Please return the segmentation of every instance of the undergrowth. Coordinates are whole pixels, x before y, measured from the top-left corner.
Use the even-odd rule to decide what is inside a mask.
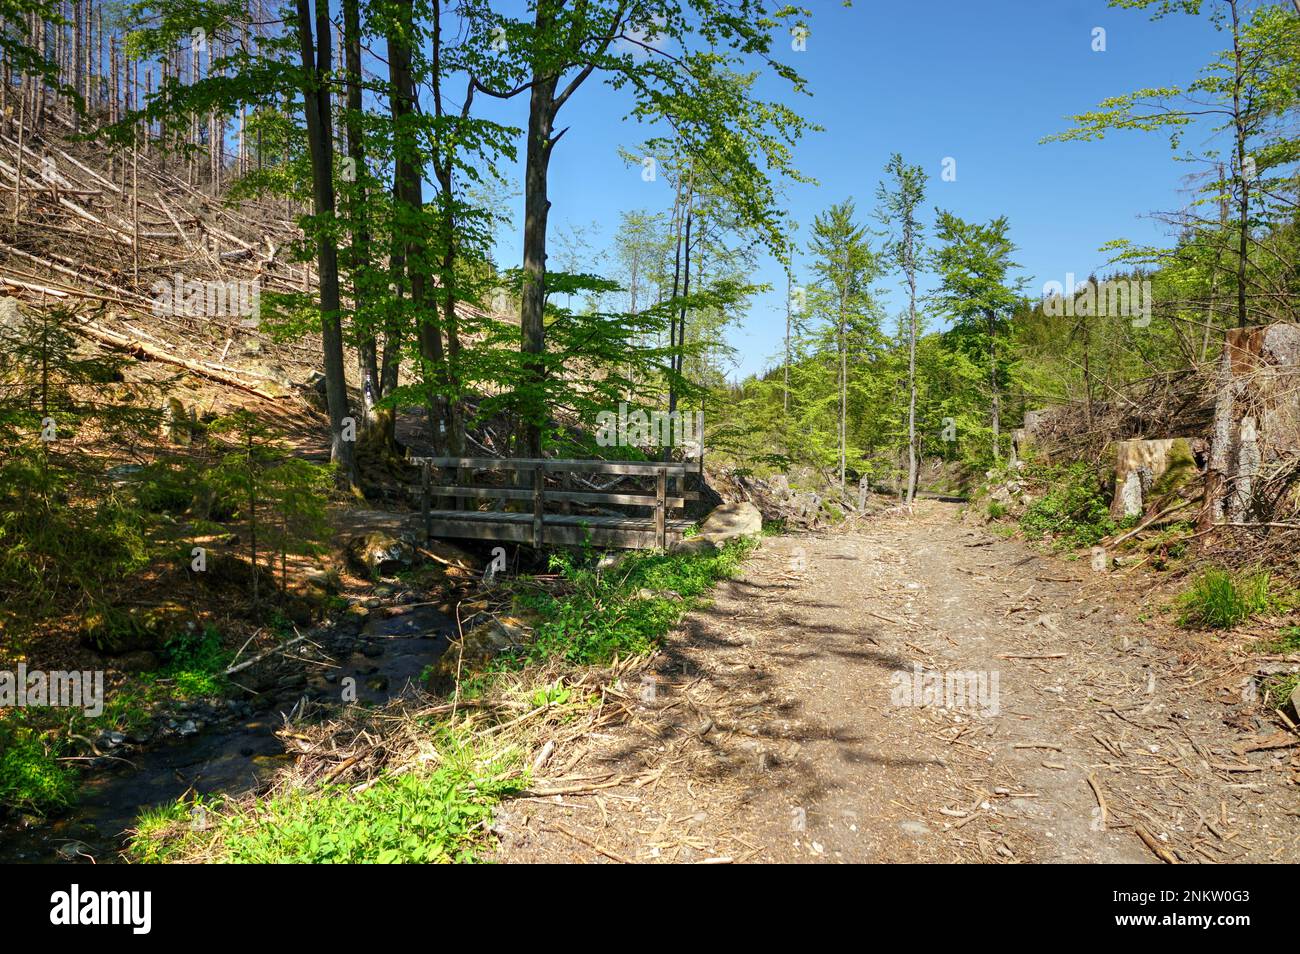
[[[0,722],[0,806],[42,814],[58,811],[74,802],[77,786],[76,773],[67,762],[60,761],[63,746],[53,734],[29,723],[21,711]]]
[[[434,755],[406,771],[382,775],[361,789],[335,785],[312,791],[288,786],[258,802],[203,806],[203,825],[195,825],[193,806],[184,802],[158,807],[141,815],[128,851],[135,862],[204,861],[255,863],[457,862],[474,860],[491,841],[488,829],[496,803],[528,783],[519,743],[508,732],[494,738],[492,751],[468,721],[422,726]],[[547,674],[533,686],[523,673],[522,699],[536,709],[557,707],[562,711],[593,704],[556,676],[556,665],[596,665],[649,652],[690,609],[700,605],[713,584],[734,574],[758,541],[737,539],[716,550],[671,553],[643,552],[630,554],[613,568],[601,569],[593,551],[553,554],[550,567],[560,578],[546,587],[526,578],[512,582],[516,609],[535,619],[533,640],[521,653],[499,657],[488,671],[468,675],[461,685],[461,699],[474,699],[511,672],[535,665]]]
[[[525,590],[516,598],[521,609],[535,614],[539,620],[531,643],[516,659],[525,663],[541,663],[558,657],[575,664],[603,664],[614,658],[647,653],[699,600],[717,581],[732,576],[757,543],[745,538],[727,543],[716,551],[664,553],[649,551],[634,553],[613,569],[601,571],[588,553],[577,557],[564,553],[551,556],[551,569],[561,574],[563,585],[553,590]]]
[[[1179,623],[1184,626],[1208,629],[1228,629],[1267,609],[1270,604],[1270,574],[1265,571],[1235,574],[1225,569],[1211,568],[1203,571],[1195,578],[1190,588],[1178,597],[1177,603],[1180,610]]]
[[[1068,466],[1047,469],[1035,475],[1048,485],[1045,495],[1029,506],[1018,522],[1021,528],[1029,537],[1051,536],[1057,549],[1074,549],[1093,545],[1117,530],[1118,526],[1111,517],[1101,484],[1092,468],[1087,463],[1076,463]]]
[[[155,808],[141,816],[128,851],[133,861],[153,863],[185,859],[249,864],[324,863],[436,863],[472,861],[489,837],[487,829],[496,803],[524,782],[511,755],[486,755],[448,729],[439,740],[437,767],[384,776],[358,793],[340,785],[313,791],[290,787],[252,805],[210,805],[197,812],[194,805],[180,802]]]

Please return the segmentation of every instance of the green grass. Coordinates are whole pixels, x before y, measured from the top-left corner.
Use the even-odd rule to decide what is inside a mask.
[[[1196,578],[1189,589],[1179,596],[1177,603],[1180,610],[1179,623],[1184,626],[1208,629],[1227,629],[1237,625],[1270,607],[1270,575],[1263,571],[1245,574],[1234,574],[1224,569],[1207,569]]]
[[[996,520],[1006,515],[1007,509],[1005,504],[995,501],[990,501],[987,506],[987,514],[990,520]]]
[[[526,591],[519,593],[518,606],[538,618],[532,642],[516,659],[523,662],[541,662],[558,657],[576,664],[603,664],[614,658],[648,653],[717,581],[732,576],[757,543],[751,540],[735,540],[715,552],[681,553],[642,552],[631,555],[612,571],[597,572],[589,557],[575,558],[563,554],[552,557],[552,568],[562,574],[564,585],[558,590]],[[639,595],[644,588],[655,594],[646,600]]]
[[[1271,639],[1263,640],[1254,647],[1258,652],[1283,655],[1300,652],[1300,624],[1283,628]]]
[[[229,654],[223,646],[219,631],[209,624],[200,632],[178,634],[169,641],[164,649],[166,661],[162,671],[162,678],[171,680],[174,698],[189,699],[219,695],[227,688],[223,673],[229,662]]]
[[[1265,680],[1262,687],[1266,704],[1273,708],[1278,709],[1285,707],[1300,680],[1300,674],[1274,675]]]
[[[41,814],[56,812],[69,806],[76,799],[77,773],[68,763],[59,761],[62,747],[49,732],[42,732],[26,724],[20,713],[0,724],[0,806]]]
[[[472,861],[489,840],[487,828],[497,802],[526,783],[526,776],[515,770],[509,755],[485,763],[473,747],[444,732],[438,748],[441,759],[436,768],[385,777],[357,794],[340,785],[314,791],[290,788],[250,807],[205,806],[212,820],[208,831],[193,825],[193,807],[180,803],[150,810],[141,816],[128,852],[134,860],[147,863],[198,858],[227,863],[272,864],[299,863],[432,863]]]

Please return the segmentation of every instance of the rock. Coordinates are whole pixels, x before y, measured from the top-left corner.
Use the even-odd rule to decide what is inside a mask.
[[[332,568],[311,570],[305,574],[305,579],[308,584],[320,588],[329,594],[338,593],[340,586],[340,579],[338,571]]]
[[[19,308],[19,303],[17,299],[9,296],[0,296],[0,330],[15,333],[21,333],[24,325],[24,320]]]
[[[457,569],[477,576],[483,572],[485,565],[483,561],[458,547],[443,540],[433,539],[426,545],[422,549],[431,554],[447,567]]]
[[[612,570],[618,566],[624,561],[631,551],[607,551],[600,559],[597,564],[597,570],[602,572]]]
[[[187,446],[191,444],[194,422],[191,416],[192,412],[187,412],[182,402],[174,396],[170,396],[164,401],[162,409],[162,436],[167,440],[176,445]]]
[[[706,552],[732,540],[748,536],[758,536],[762,530],[762,514],[755,505],[746,501],[718,505],[706,518],[698,534],[683,540],[672,548],[678,552]]]
[[[1293,689],[1289,699],[1290,705],[1293,713],[1300,717],[1300,683]]]
[[[159,657],[153,652],[146,650],[135,650],[121,655],[115,659],[115,668],[121,672],[132,673],[149,672],[158,669],[161,664]]]
[[[353,539],[349,544],[348,550],[349,559],[374,577],[392,574],[411,565],[414,555],[414,550],[410,543],[392,534],[382,531],[375,531]]]
[[[199,728],[194,720],[187,720],[177,726],[176,732],[183,737],[193,736],[199,732]]]
[[[465,633],[462,652],[451,651],[444,653],[430,671],[429,677],[430,687],[436,691],[444,691],[453,684],[458,667],[463,673],[483,664],[501,652],[526,645],[529,635],[525,621],[512,617],[502,617],[489,620]]]
[[[910,820],[899,822],[899,829],[906,834],[913,837],[920,837],[930,834],[930,829],[927,824],[922,821]]]
[[[110,655],[119,656],[143,650],[150,651],[161,649],[169,639],[182,633],[195,632],[200,622],[189,609],[177,603],[170,602],[148,607],[133,607],[128,610],[114,608],[88,613],[82,620],[82,640],[85,645]],[[140,656],[136,660],[143,663],[148,657]]]
[[[106,475],[111,482],[116,486],[123,486],[129,483],[144,470],[143,466],[131,464],[125,464],[112,467],[106,471]]]
[[[106,730],[100,734],[97,740],[99,746],[106,748],[114,748],[119,747],[127,742],[127,736],[121,732]]]
[[[64,861],[74,861],[83,858],[94,860],[90,847],[82,842],[73,840],[65,843],[58,848],[57,853]]]

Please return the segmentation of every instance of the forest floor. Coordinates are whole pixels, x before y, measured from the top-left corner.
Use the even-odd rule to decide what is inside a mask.
[[[913,512],[882,516],[862,531],[767,538],[737,579],[721,585],[711,606],[690,614],[643,673],[632,720],[581,740],[567,756],[570,777],[591,780],[564,794],[515,800],[500,806],[495,823],[501,861],[852,862],[1293,862],[1300,860],[1297,737],[1242,693],[1243,658],[1208,635],[1176,628],[1147,580],[1118,573],[1100,573],[958,522],[954,505],[922,500]],[[917,668],[971,679],[969,696],[915,705],[899,691],[913,687]]]

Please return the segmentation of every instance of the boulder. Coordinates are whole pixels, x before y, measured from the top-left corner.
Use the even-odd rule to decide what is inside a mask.
[[[174,396],[170,396],[163,402],[162,413],[162,436],[171,443],[182,446],[189,446],[192,442],[192,433],[195,423],[191,412],[187,412],[183,402]]]
[[[348,546],[348,555],[350,560],[373,577],[390,575],[412,564],[415,550],[410,543],[386,531],[374,531],[353,539]]]
[[[169,640],[178,635],[196,632],[200,622],[189,609],[178,603],[167,602],[155,606],[135,607],[125,610],[116,607],[89,612],[82,621],[82,640],[85,645],[111,656],[118,656],[146,651],[151,652],[162,649]]]
[[[716,544],[744,536],[758,536],[762,530],[762,517],[760,511],[754,504],[747,502],[726,503],[714,508],[702,525],[698,536],[707,539]]]
[[[747,501],[725,503],[715,508],[704,521],[697,535],[684,539],[672,548],[677,552],[694,553],[711,551],[732,540],[748,536],[758,536],[762,530],[762,516],[757,506]]]
[[[428,671],[428,681],[430,690],[441,693],[453,689],[458,670],[462,677],[481,668],[495,656],[505,651],[523,647],[530,637],[527,621],[507,616],[488,620],[465,633],[463,639],[463,649],[459,649],[453,644]]]
[[[481,575],[484,569],[484,561],[468,553],[455,545],[439,539],[432,539],[423,548],[426,555],[430,555],[438,562],[451,569],[459,570],[469,574]]]

